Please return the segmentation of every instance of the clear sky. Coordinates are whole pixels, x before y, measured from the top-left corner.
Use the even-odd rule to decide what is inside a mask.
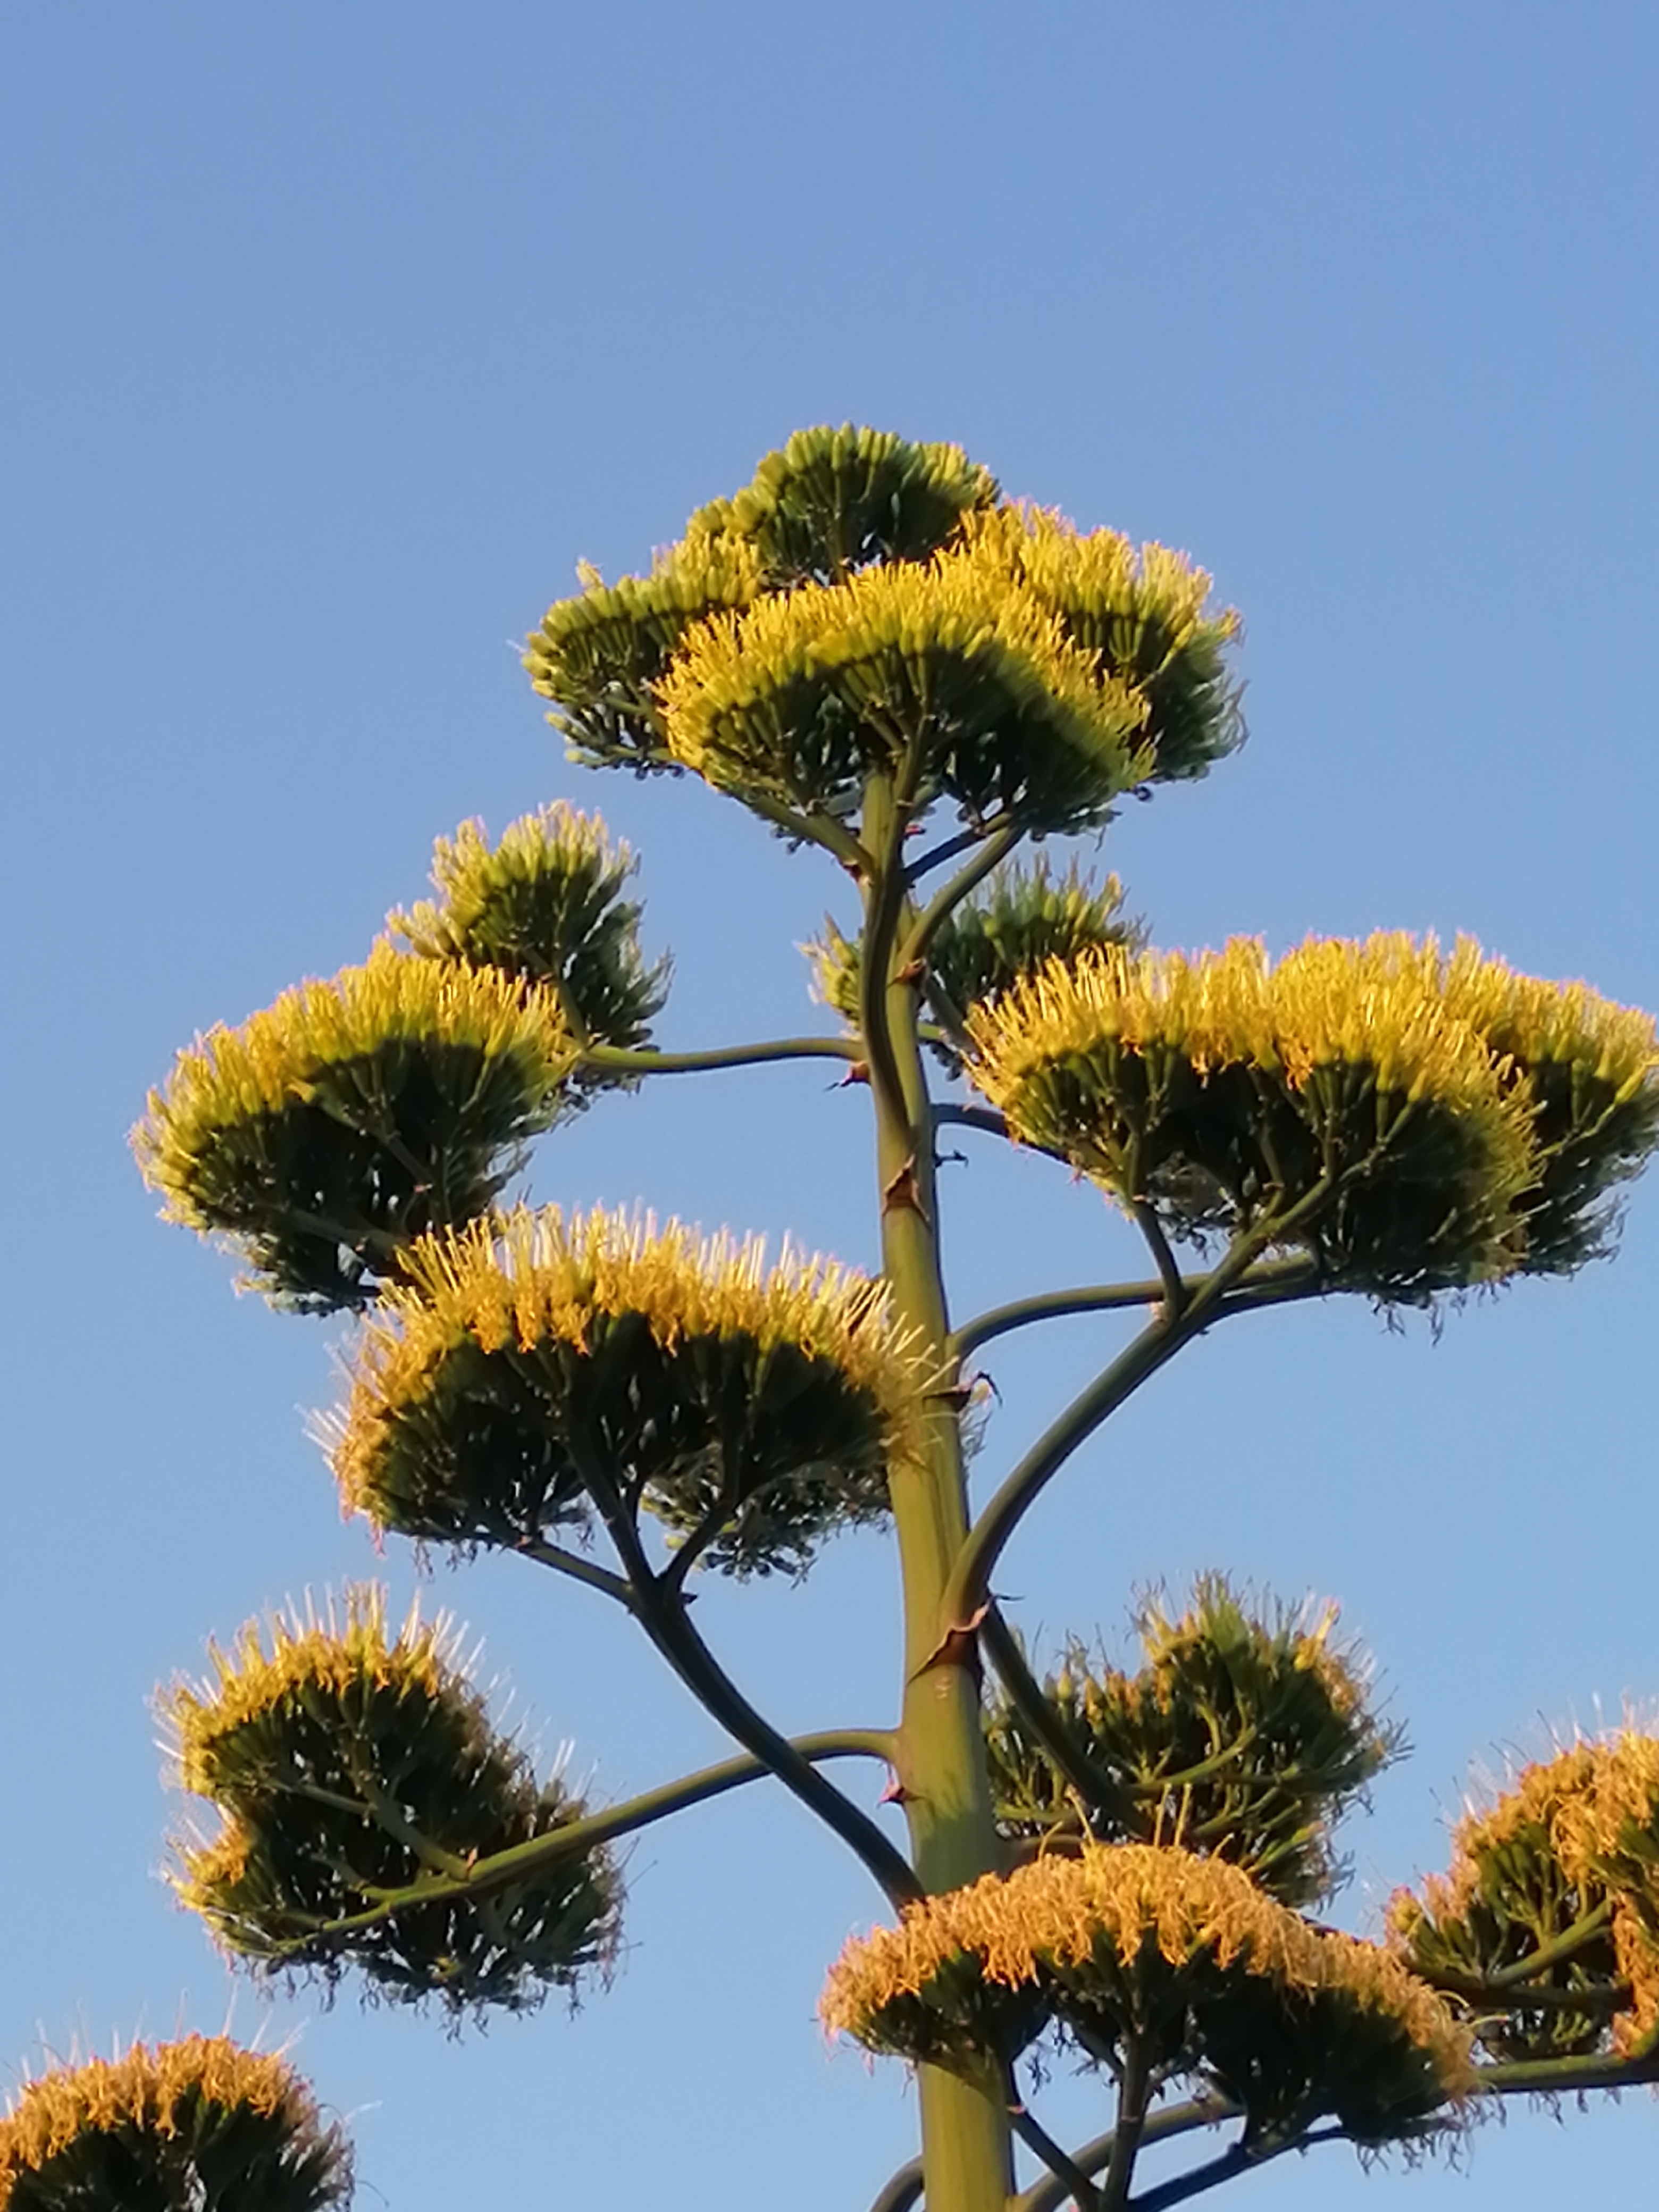
[[[1015,492],[1191,550],[1246,616],[1250,744],[1206,784],[1127,811],[1104,853],[1163,942],[1463,927],[1520,965],[1659,1005],[1653,908],[1659,15],[1637,0],[1120,5],[1113,0],[486,6],[4,3],[0,21],[0,687],[12,955],[3,969],[9,1264],[0,1276],[5,1389],[0,2046],[13,2080],[32,2053],[187,2026],[283,2038],[358,2136],[364,2203],[398,2212],[644,2203],[861,2212],[910,2139],[902,2077],[826,2051],[811,2016],[823,1965],[878,1899],[787,1802],[749,1791],[653,1832],[632,1853],[629,1953],[608,1996],[450,2042],[440,2021],[235,1990],[156,1878],[167,1821],[146,1697],[265,1603],[377,1571],[406,1593],[414,1566],[342,1522],[301,1414],[331,1395],[328,1330],[233,1297],[223,1261],[155,1218],[123,1139],[179,1042],[362,954],[390,906],[421,894],[433,835],[569,795],[641,849],[648,944],[678,957],[663,1042],[690,1046],[811,1024],[798,952],[838,887],[705,793],[568,768],[510,650],[584,558],[627,570],[799,424],[849,419],[964,444]],[[1652,1432],[1659,1190],[1638,1188],[1617,1262],[1393,1332],[1361,1304],[1261,1318],[1189,1353],[1047,1500],[1003,1570],[1029,1626],[1121,1631],[1133,1589],[1220,1565],[1285,1592],[1333,1594],[1373,1650],[1415,1750],[1349,1831],[1346,1923],[1370,1929],[1391,1886],[1434,1865],[1469,1773],[1659,1692]],[[686,1082],[599,1109],[537,1158],[537,1196],[624,1200],[871,1257],[875,1221],[861,1106],[801,1070]],[[434,1575],[543,1746],[618,1796],[716,1754],[710,1729],[594,1601],[504,1562]],[[1233,2190],[1239,2208],[1642,2203],[1659,2152],[1659,2112],[1643,2096],[1555,2124],[1517,2112],[1474,2140],[1462,2172],[1362,2173],[1346,2151],[1289,2162]],[[896,1684],[890,1558],[866,1538],[841,1544],[804,1590],[711,1591],[706,1627],[794,1728],[888,1719]],[[958,1306],[1139,1264],[1097,1200],[1049,1170],[975,1156],[949,1185]],[[1100,1325],[1075,1324],[1000,1358],[987,1479],[1101,1356]],[[1056,2083],[1056,2125],[1081,2135],[1106,2124],[1097,2089]]]

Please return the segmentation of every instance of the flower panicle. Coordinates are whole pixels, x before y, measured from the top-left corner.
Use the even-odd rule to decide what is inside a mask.
[[[1488,1803],[1472,1802],[1454,1827],[1450,1868],[1394,1895],[1388,1911],[1391,1938],[1401,1956],[1426,1972],[1448,1964],[1468,1978],[1513,1970],[1528,1954],[1570,1935],[1573,1938],[1555,1972],[1566,1974],[1563,1993],[1589,1992],[1583,2021],[1558,2012],[1545,2015],[1544,2033],[1576,2038],[1576,2048],[1598,2047],[1604,2035],[1614,2052],[1628,2056],[1644,2047],[1659,2021],[1659,1737],[1634,1720],[1604,1737],[1575,1739],[1548,1759],[1530,1763]],[[1528,2054],[1527,1975],[1510,1991],[1518,2023],[1499,2017],[1485,2039],[1504,2055]],[[1620,1994],[1612,2006],[1594,2002],[1602,1984]]]
[[[293,1694],[321,1692],[339,1695],[361,1688],[393,1688],[434,1703],[459,1700],[481,1717],[482,1707],[470,1687],[470,1670],[461,1632],[447,1611],[424,1618],[417,1596],[395,1632],[388,1622],[386,1590],[379,1584],[356,1583],[318,1603],[313,1599],[248,1620],[228,1644],[208,1644],[210,1674],[192,1680],[181,1675],[158,1694],[157,1710],[175,1779],[185,1790],[211,1796],[213,1753],[221,1741]]]
[[[513,822],[493,847],[480,819],[462,822],[453,838],[440,836],[434,842],[431,877],[438,897],[388,915],[388,929],[426,957],[464,957],[469,930],[502,888],[533,884],[550,874],[605,887],[611,895],[635,872],[638,861],[625,841],[612,841],[602,819],[558,800]]]
[[[497,972],[416,958],[381,940],[362,964],[294,986],[236,1028],[218,1024],[179,1053],[167,1085],[149,1093],[148,1111],[131,1136],[145,1182],[163,1195],[168,1217],[204,1230],[217,1225],[195,1196],[202,1152],[227,1127],[276,1113],[307,1098],[324,1070],[367,1060],[401,1041],[418,1044],[435,1036],[489,1058],[511,1054],[537,1066],[550,1092],[567,1074],[576,1056],[555,1000]]]
[[[851,1379],[896,1409],[915,1389],[917,1363],[891,1325],[884,1286],[834,1260],[800,1253],[787,1243],[769,1266],[763,1237],[703,1234],[673,1219],[660,1226],[649,1211],[599,1208],[583,1215],[522,1206],[420,1243],[410,1254],[404,1282],[390,1288],[382,1304],[387,1320],[370,1325],[378,1352],[463,1323],[489,1349],[512,1343],[526,1350],[550,1334],[584,1348],[596,1317],[643,1314],[658,1340],[669,1349],[690,1337],[746,1332],[764,1346],[790,1341],[841,1366]]]
[[[1097,668],[1092,657],[1069,644],[1059,619],[1006,571],[964,550],[947,548],[927,563],[899,563],[866,569],[841,584],[769,596],[747,608],[713,614],[685,641],[659,686],[669,744],[676,759],[718,781],[732,774],[727,730],[827,671],[911,664],[916,696],[896,708],[925,717],[927,683],[921,665],[933,653],[999,667],[1017,690],[1047,693],[1055,707],[1106,744],[1130,744],[1147,711],[1134,687]]]
[[[848,1943],[832,1968],[819,2007],[825,2027],[866,2041],[879,2036],[879,2014],[897,1999],[921,1997],[951,1962],[970,1954],[985,1980],[1012,1990],[1049,1972],[1085,1967],[1101,1946],[1126,1965],[1150,1944],[1170,1968],[1182,1969],[1202,1955],[1224,1970],[1235,1966],[1289,1992],[1343,1991],[1364,2009],[1388,2014],[1433,2063],[1446,2096],[1461,2097],[1473,2087],[1468,2037],[1431,1990],[1383,1948],[1313,1926],[1270,1898],[1237,1867],[1166,1845],[1127,1844],[1085,1847],[1079,1857],[1047,1856],[1006,1877],[994,1875],[911,1907],[896,1929],[878,1929]]]
[[[199,2143],[228,2124],[240,2124],[235,2156],[240,2176],[228,2172],[222,2151],[213,2160],[219,2185],[235,2191],[239,2179],[250,2200],[289,2212],[313,2212],[347,2203],[351,2196],[351,2157],[343,2130],[324,2123],[308,2088],[281,2057],[244,2048],[224,2036],[191,2035],[162,2044],[136,2043],[113,2059],[95,2058],[59,2065],[23,2083],[0,2124],[0,2207],[24,2198],[49,2179],[53,2164],[89,2141],[117,2139],[126,2150],[123,2166],[157,2186],[187,2187],[193,2203],[202,2179],[193,2155]],[[94,2180],[76,2189],[74,2201],[94,2212],[122,2212],[121,2203]]]

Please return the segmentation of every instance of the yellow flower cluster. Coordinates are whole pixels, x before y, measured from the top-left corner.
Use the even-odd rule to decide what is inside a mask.
[[[1420,1898],[1401,1892],[1390,1905],[1390,1925],[1407,1954],[1421,1925],[1455,1926],[1480,1906],[1510,1903],[1524,1911],[1529,1885],[1570,1890],[1569,1909],[1579,1916],[1607,1905],[1619,1976],[1631,1986],[1630,2003],[1613,2020],[1613,2046],[1622,2054],[1634,2051],[1659,2027],[1659,1739],[1632,1727],[1607,1739],[1576,1743],[1550,1760],[1530,1765],[1491,1808],[1470,1811],[1454,1831],[1454,1857],[1448,1875],[1427,1877]]]
[[[552,1097],[575,1059],[555,1000],[495,973],[405,956],[382,942],[362,965],[292,988],[236,1029],[218,1025],[179,1054],[165,1089],[150,1092],[148,1113],[131,1134],[144,1180],[165,1197],[167,1217],[203,1231],[220,1224],[201,1207],[197,1194],[201,1158],[222,1131],[305,1102],[326,1070],[370,1060],[403,1043],[474,1051],[492,1062],[510,1055],[523,1066],[526,1096]]]
[[[589,563],[579,564],[580,595],[553,603],[538,631],[528,639],[523,664],[536,690],[557,701],[576,671],[590,678],[603,667],[605,641],[611,632],[624,641],[636,631],[665,651],[688,622],[702,620],[713,608],[745,606],[764,588],[761,556],[752,543],[721,531],[693,528],[684,539],[657,556],[649,576],[624,576],[611,587]]]
[[[1081,533],[1059,514],[1023,501],[965,517],[966,540],[977,556],[1017,576],[1046,607],[1061,617],[1079,642],[1109,650],[1113,633],[1156,630],[1158,659],[1135,671],[1144,680],[1200,635],[1219,643],[1237,639],[1243,626],[1236,609],[1206,614],[1212,579],[1182,553],[1150,541],[1137,550],[1127,536],[1108,528]]]
[[[998,561],[969,550],[946,550],[927,562],[872,567],[842,583],[769,596],[744,612],[714,615],[689,636],[659,687],[667,740],[674,757],[720,786],[770,773],[757,728],[777,721],[776,741],[813,696],[827,690],[862,708],[867,723],[892,732],[891,751],[924,733],[943,691],[975,690],[975,715],[995,721],[986,702],[1041,725],[1068,748],[1122,753],[1125,784],[1135,781],[1131,747],[1146,709],[1139,695],[1115,678],[1099,678],[1093,656],[1068,643],[1060,621]]]
[[[830,1365],[883,1413],[896,1450],[905,1450],[922,1379],[915,1360],[888,1321],[885,1293],[878,1284],[830,1260],[785,1253],[769,1268],[763,1239],[702,1238],[676,1221],[659,1230],[652,1217],[600,1210],[567,1218],[554,1207],[521,1208],[415,1244],[405,1264],[404,1281],[389,1287],[354,1352],[350,1397],[332,1435],[331,1462],[349,1510],[365,1507],[388,1425],[451,1352],[468,1340],[487,1352],[557,1342],[586,1351],[598,1321],[638,1315],[665,1351],[698,1337],[749,1338],[762,1353],[784,1345]]]
[[[974,1018],[975,1081],[995,1103],[1017,1118],[1023,1079],[1049,1063],[1109,1041],[1142,1055],[1161,1047],[1177,1054],[1201,1077],[1241,1063],[1281,1075],[1292,1088],[1304,1088],[1316,1069],[1343,1062],[1363,1062],[1374,1069],[1378,1089],[1416,1101],[1428,1096],[1502,1124],[1486,1047],[1400,956],[1401,940],[1389,935],[1364,942],[1310,939],[1273,966],[1260,939],[1233,939],[1220,953],[1135,952],[1108,945],[1048,968]]]
[[[1445,2094],[1455,2098],[1472,2087],[1468,2039],[1433,1993],[1385,1951],[1350,1937],[1321,1930],[1273,1900],[1236,1866],[1170,1847],[1128,1844],[1086,1849],[1079,1857],[1048,1856],[1013,1873],[928,1899],[908,1911],[900,1926],[850,1942],[831,1970],[819,2007],[826,2027],[868,2041],[883,2008],[897,1998],[923,1996],[933,1979],[953,1960],[971,1955],[985,1981],[1012,1989],[1036,1982],[1045,1970],[1085,1967],[1103,1944],[1127,1966],[1149,1944],[1176,1970],[1203,1958],[1270,1983],[1281,1992],[1341,1992],[1363,2010],[1388,2016],[1407,2040],[1430,2057]]]
[[[1318,1140],[1323,1170],[1374,1176],[1395,1135],[1426,1107],[1451,1131],[1482,1194],[1485,1235],[1470,1243],[1462,1278],[1472,1281],[1523,1264],[1529,1229],[1543,1237],[1547,1263],[1573,1265],[1593,1244],[1592,1204],[1650,1147],[1659,1127],[1659,1050],[1651,1018],[1602,1000],[1581,983],[1556,985],[1518,975],[1462,939],[1448,956],[1433,938],[1382,932],[1362,942],[1311,939],[1272,964],[1259,940],[1233,939],[1218,954],[1139,953],[1108,946],[1050,966],[972,1017],[973,1078],[1022,1139],[1058,1148],[1125,1199],[1148,1194],[1128,1178],[1202,1132],[1206,1088],[1231,1070],[1249,1074],[1265,1115],[1263,1085],[1294,1109]],[[1159,1131],[1158,1115],[1184,1079],[1188,1133]],[[1566,1170],[1555,1183],[1553,1159],[1569,1152]],[[1553,1072],[1570,1071],[1565,1100]],[[1355,1115],[1355,1096],[1372,1104]]]
[[[763,458],[753,480],[730,499],[718,499],[693,515],[690,532],[731,532],[760,549],[773,581],[792,582],[813,574],[838,577],[872,558],[916,558],[955,532],[964,513],[988,505],[1000,495],[994,477],[953,443],[914,443],[892,434],[849,423],[797,431],[782,447]]]
[[[348,2192],[349,2160],[338,2130],[321,2130],[314,2103],[296,2075],[278,2057],[243,2050],[226,2038],[192,2036],[161,2045],[136,2045],[119,2059],[59,2067],[25,2086],[0,2125],[0,2208],[9,2203],[20,2185],[84,2136],[130,2128],[163,2137],[176,2136],[189,2121],[189,2106],[199,2100],[225,2110],[283,2118],[294,2136],[311,2138],[332,2174],[315,2202],[340,2202]]]
[[[193,1683],[180,1679],[157,1698],[157,1713],[167,1729],[180,1787],[205,1797],[215,1795],[215,1751],[223,1741],[295,1693],[320,1691],[339,1697],[361,1688],[391,1688],[428,1703],[458,1699],[481,1711],[457,1657],[453,1626],[447,1615],[424,1621],[414,1607],[395,1634],[388,1631],[383,1589],[368,1584],[349,1587],[338,1606],[331,1598],[319,1618],[313,1610],[247,1622],[228,1650],[210,1644],[212,1679]]]
[[[410,910],[394,910],[387,918],[390,931],[426,957],[454,957],[465,944],[469,927],[507,885],[536,884],[551,873],[591,884],[620,884],[637,865],[625,841],[613,843],[600,817],[585,814],[561,799],[512,823],[492,848],[480,820],[460,823],[454,838],[436,839],[431,875],[441,901],[420,901]]]
[[[972,822],[994,817],[1042,833],[1100,823],[1123,792],[1143,781],[1202,775],[1241,735],[1237,687],[1225,664],[1240,625],[1232,611],[1207,612],[1209,579],[1182,554],[1105,531],[1083,534],[1054,513],[1002,504],[995,479],[953,447],[924,446],[851,425],[801,432],[763,461],[750,487],[694,514],[683,543],[659,557],[652,574],[610,586],[584,568],[582,593],[550,608],[525,663],[580,758],[653,766],[678,762],[771,817],[777,805],[848,815],[871,774],[910,759],[916,808],[948,799]]]
[[[1449,1012],[1480,1032],[1494,1053],[1528,1068],[1543,1061],[1575,1067],[1610,1085],[1620,1102],[1633,1095],[1659,1064],[1659,1043],[1652,1016],[1604,999],[1582,981],[1555,983],[1516,973],[1500,959],[1484,954],[1475,940],[1460,936],[1450,956],[1443,956],[1431,936],[1416,951],[1428,987],[1439,984]]]

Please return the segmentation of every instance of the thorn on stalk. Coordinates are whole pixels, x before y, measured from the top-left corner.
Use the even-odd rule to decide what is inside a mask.
[[[989,1600],[981,1602],[965,1624],[951,1625],[915,1671],[915,1679],[926,1673],[942,1667],[955,1666],[966,1669],[977,1682],[982,1679],[982,1668],[979,1649],[978,1631],[989,1610]]]
[[[830,1087],[833,1090],[861,1085],[867,1085],[870,1079],[869,1061],[861,1060],[851,1062],[843,1076]]]
[[[893,978],[896,982],[906,984],[915,984],[923,980],[927,972],[926,961],[916,958],[907,963],[896,971]]]
[[[915,1793],[907,1787],[897,1775],[894,1773],[884,1787],[877,1801],[881,1805],[891,1804],[900,1806],[915,1801]]]

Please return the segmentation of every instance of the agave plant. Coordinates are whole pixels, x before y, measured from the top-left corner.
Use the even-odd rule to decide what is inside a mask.
[[[811,954],[833,1033],[665,1048],[669,965],[645,953],[629,853],[562,801],[489,836],[474,822],[437,844],[433,897],[397,912],[368,959],[187,1048],[135,1135],[141,1167],[172,1218],[229,1245],[275,1304],[351,1315],[343,1402],[318,1426],[344,1504],[382,1536],[543,1568],[568,1602],[617,1606],[731,1738],[729,1758],[616,1804],[585,1802],[496,1730],[440,1623],[390,1624],[373,1592],[250,1628],[161,1699],[192,1816],[174,1842],[174,1884],[224,1948],[259,1971],[360,1972],[374,1991],[468,2012],[603,1979],[618,1937],[620,1838],[768,1775],[819,1818],[872,1878],[887,1917],[832,1968],[825,2022],[916,2069],[921,2154],[879,2189],[880,2212],[1106,2212],[1176,2203],[1316,2142],[1417,2145],[1509,2094],[1602,2089],[1659,2078],[1659,1747],[1639,1730],[1567,1747],[1459,1828],[1452,1871],[1398,1899],[1374,1939],[1332,1929],[1336,1826],[1401,1748],[1331,1609],[1285,1607],[1206,1576],[1182,1609],[1144,1604],[1139,1665],[1119,1668],[1077,1634],[1041,1669],[995,1592],[997,1563],[1030,1509],[1119,1408],[1208,1331],[1293,1303],[1356,1293],[1389,1310],[1578,1267],[1606,1252],[1623,1188],[1659,1146],[1659,1045],[1650,1018],[1426,935],[1154,951],[1115,879],[1052,866],[1042,840],[1097,838],[1127,798],[1202,778],[1239,743],[1238,620],[1188,556],[1015,501],[961,451],[852,427],[802,431],[638,574],[609,584],[587,568],[529,639],[524,665],[577,763],[702,780],[836,878],[844,903]],[[661,1075],[795,1060],[827,1062],[873,1129],[881,1263],[868,1273],[739,1234],[509,1200],[524,1151],[583,1107]],[[227,2211],[336,2202],[344,2168],[301,2098],[251,2062],[133,2055],[118,2079],[40,2084],[0,2136],[15,2203],[137,2203],[122,2173],[167,2170],[156,2203],[203,2202],[186,2168],[231,2135],[292,2179],[216,2195]],[[840,1528],[884,1528],[899,1559],[903,1659],[889,1723],[788,1737],[732,1680],[690,1609],[696,1574],[804,1576]],[[1138,1273],[951,1316],[937,1171],[944,1130],[1034,1151],[1099,1194],[1146,1247]],[[1115,1355],[982,1496],[966,1480],[984,1347],[1012,1331],[1085,1311],[1119,1318]],[[1067,2147],[1038,2118],[1029,2055],[1048,2045],[1098,2076],[1105,2130]],[[1136,2181],[1143,2149],[1189,2137],[1197,2156],[1153,2186]],[[838,1759],[874,1765],[886,1814],[824,1771]]]

